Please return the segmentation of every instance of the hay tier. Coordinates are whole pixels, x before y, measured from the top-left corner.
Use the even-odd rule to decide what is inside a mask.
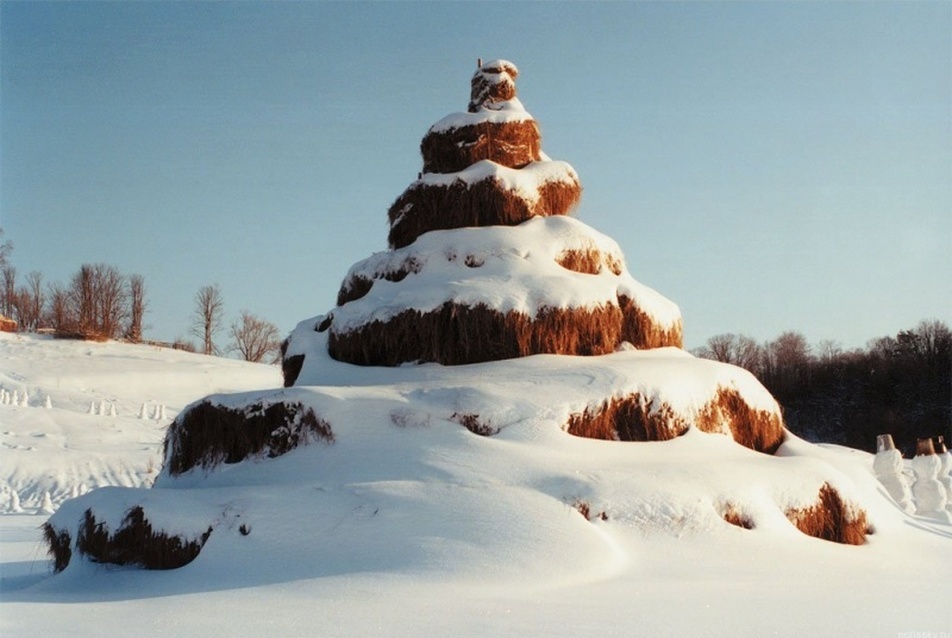
[[[393,366],[416,361],[458,365],[544,354],[595,356],[610,353],[627,343],[637,348],[681,347],[681,319],[677,306],[629,276],[617,243],[566,215],[577,203],[582,190],[577,174],[568,163],[548,159],[541,151],[539,127],[516,97],[517,68],[509,61],[497,60],[481,65],[473,76],[468,111],[447,116],[431,127],[422,141],[424,172],[401,194],[389,210],[391,250],[355,264],[343,282],[336,307],[319,327],[329,331],[328,348],[332,358],[352,364]],[[286,361],[286,366],[294,376],[295,361]]]

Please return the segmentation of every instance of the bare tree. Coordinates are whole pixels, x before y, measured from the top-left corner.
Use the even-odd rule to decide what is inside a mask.
[[[129,321],[125,336],[129,340],[135,343],[141,342],[142,338],[143,317],[147,309],[146,290],[144,279],[141,275],[133,274],[128,277],[128,288],[127,295],[129,303],[128,314]]]
[[[230,348],[239,352],[242,358],[246,361],[261,363],[270,355],[273,362],[280,348],[280,340],[278,328],[273,324],[242,309],[240,319],[231,324],[230,333],[232,340]]]
[[[0,313],[8,317],[12,317],[14,313],[15,309],[17,293],[16,286],[16,268],[9,264],[4,263],[0,272],[0,276],[2,276],[2,282],[0,282]]]
[[[4,231],[1,227],[0,229],[0,267],[5,267],[8,263],[9,256],[13,249],[12,241],[3,239]]]
[[[213,340],[214,334],[221,328],[224,310],[224,304],[219,287],[215,284],[200,288],[195,297],[195,309],[190,333],[202,340],[202,352],[207,355],[216,354],[217,350]]]
[[[113,266],[101,264],[83,264],[73,277],[68,292],[67,315],[66,324],[61,331],[74,333],[85,338],[118,338],[121,334],[127,311],[125,281],[119,270]]]
[[[61,333],[67,331],[70,325],[69,302],[69,291],[58,282],[48,285],[47,298],[46,315],[43,322],[54,330]]]
[[[36,331],[39,327],[44,314],[45,298],[42,281],[42,273],[32,270],[26,278],[26,285],[18,287],[14,300],[15,311],[20,330],[30,332]]]
[[[699,348],[694,353],[698,356],[736,365],[756,373],[759,371],[762,354],[762,349],[753,338],[745,335],[736,335],[728,332],[727,334],[716,335],[708,339],[706,345]]]

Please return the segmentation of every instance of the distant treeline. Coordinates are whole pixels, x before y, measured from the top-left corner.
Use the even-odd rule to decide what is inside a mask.
[[[952,441],[952,332],[942,321],[921,321],[915,328],[870,341],[865,349],[845,351],[833,341],[821,341],[814,349],[799,332],[785,332],[773,341],[760,344],[745,335],[725,334],[710,338],[706,345],[694,351],[695,355],[736,364],[753,372],[781,404],[786,424],[792,432],[810,441],[836,443],[875,452],[876,435],[890,433],[906,457],[913,455],[916,438],[940,434]]]

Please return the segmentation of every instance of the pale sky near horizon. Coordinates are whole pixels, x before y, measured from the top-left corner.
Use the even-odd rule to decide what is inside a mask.
[[[535,3],[7,2],[0,3],[0,225],[14,245],[12,260],[21,276],[35,269],[64,284],[82,263],[104,262],[144,276],[148,289],[147,337],[170,340],[187,334],[195,292],[205,284],[220,284],[229,322],[245,307],[289,332],[298,321],[328,311],[350,265],[386,247],[386,210],[422,168],[418,144],[429,126],[451,112],[465,110],[476,59],[508,58],[519,67],[518,96],[541,125],[544,152],[577,168],[585,190],[576,217],[620,242],[633,276],[681,305],[689,349],[718,333],[735,332],[766,341],[789,329],[855,347],[933,318],[952,324],[952,10],[950,2]]]

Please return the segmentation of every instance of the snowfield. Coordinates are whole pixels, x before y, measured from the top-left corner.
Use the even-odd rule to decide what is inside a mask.
[[[278,368],[143,346],[71,342],[0,333],[0,390],[18,394],[18,404],[0,403],[0,635],[12,636],[264,636],[784,636],[952,636],[952,524],[903,512],[873,475],[873,455],[835,446],[816,446],[790,436],[774,457],[742,448],[728,436],[691,431],[669,442],[627,443],[574,438],[561,429],[567,414],[542,409],[548,402],[584,410],[588,399],[675,375],[690,355],[670,349],[584,358],[548,356],[449,368],[432,364],[386,369],[332,363],[318,348],[309,352],[297,387],[282,390]],[[301,401],[333,425],[334,442],[314,441],[277,458],[257,458],[174,476],[161,470],[164,429],[185,406],[209,394],[222,406],[255,400]],[[95,564],[74,555],[67,570],[52,576],[39,527],[49,519],[76,523],[90,507],[111,530],[134,505],[142,505],[154,527],[194,537],[213,529],[197,559],[178,570],[159,571]],[[841,545],[805,536],[783,514],[787,509],[809,506],[821,484],[831,483],[851,505],[864,509],[873,532],[862,546]],[[473,413],[497,433],[480,437],[461,425],[459,416]],[[753,522],[753,530],[727,523],[722,516],[729,508]],[[688,384],[674,400],[684,405],[703,399]],[[721,382],[743,385],[748,377],[718,368]]]

